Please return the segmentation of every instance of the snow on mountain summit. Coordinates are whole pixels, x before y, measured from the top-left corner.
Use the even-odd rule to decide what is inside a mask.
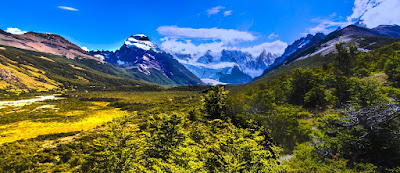
[[[137,35],[133,35],[130,37],[125,41],[125,45],[128,47],[136,47],[147,51],[151,49],[156,52],[160,50],[159,49],[158,46],[153,43],[149,40],[148,36],[147,36],[143,34],[135,34]]]
[[[155,83],[166,85],[196,85],[203,84],[203,82],[176,60],[169,54],[159,49],[157,45],[151,42],[147,35],[140,34],[130,36],[120,48],[114,51],[91,51],[90,53],[95,57],[103,60],[113,65],[126,69],[127,72],[140,79]]]
[[[274,62],[278,55],[268,52],[264,49],[257,57],[248,52],[237,50],[225,50],[225,49],[220,52],[213,52],[210,50],[203,55],[196,59],[196,55],[184,54],[174,54],[175,58],[187,68],[204,82],[212,85],[225,83],[233,83],[237,84],[250,82],[254,77],[260,76],[267,67]]]

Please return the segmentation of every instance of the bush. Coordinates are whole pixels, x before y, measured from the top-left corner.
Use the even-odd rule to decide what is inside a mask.
[[[398,105],[381,103],[369,107],[358,109],[353,107],[349,107],[338,116],[330,116],[329,118],[321,119],[323,123],[322,127],[326,136],[323,141],[324,149],[323,148],[324,157],[329,157],[329,154],[337,155],[349,161],[347,165],[353,167],[358,163],[371,163],[383,170],[387,168],[394,168],[400,164],[400,150],[398,146],[400,146],[400,138],[399,134],[400,128],[400,113],[398,109]]]
[[[226,105],[227,91],[225,91],[224,86],[215,86],[206,94],[204,98],[203,104],[204,109],[210,117],[212,119],[227,119],[226,110],[227,110]]]

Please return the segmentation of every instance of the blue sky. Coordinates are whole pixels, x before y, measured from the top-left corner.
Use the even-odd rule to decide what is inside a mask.
[[[400,4],[399,0],[264,0],[148,0],[144,1],[130,0],[121,0],[117,1],[103,0],[2,0],[2,7],[0,11],[0,28],[4,30],[11,27],[15,30],[54,33],[63,36],[76,44],[92,49],[114,50],[120,47],[130,35],[142,33],[148,35],[153,42],[166,49],[177,52],[190,53],[201,53],[208,49],[218,51],[225,48],[236,49],[242,49],[257,53],[262,49],[277,53],[281,53],[286,46],[307,33],[323,32],[328,33],[339,26],[345,26],[361,18],[366,21],[367,26],[372,27],[377,24],[399,24],[399,10]],[[376,19],[377,14],[383,17]]]

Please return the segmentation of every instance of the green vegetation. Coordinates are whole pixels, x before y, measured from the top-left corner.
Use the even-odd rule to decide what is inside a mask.
[[[240,92],[233,88],[234,93],[228,97],[228,103],[231,107],[229,114],[234,118],[233,122],[251,122],[262,126],[267,129],[273,140],[284,149],[283,154],[289,154],[293,156],[289,161],[285,163],[288,167],[288,171],[301,172],[381,172],[390,171],[397,172],[400,167],[400,151],[398,147],[400,143],[399,133],[400,127],[400,114],[398,110],[399,90],[398,79],[400,56],[400,41],[391,45],[366,53],[360,53],[355,45],[351,43],[340,43],[336,45],[337,54],[332,56],[331,63],[312,69],[295,69],[288,73],[279,75],[274,79],[267,82],[260,82],[246,86],[244,91]]]
[[[24,93],[46,91],[54,91],[58,92],[67,90],[72,91],[76,89],[85,90],[144,90],[149,91],[162,89],[162,87],[157,85],[144,82],[141,78],[137,78],[130,73],[123,69],[91,59],[77,59],[75,60],[49,54],[25,50],[9,47],[5,47],[5,49],[0,49],[0,79],[0,92],[3,94]]]
[[[226,91],[224,86],[209,87],[203,86],[184,86],[172,88],[154,88],[155,91],[136,91],[129,85],[119,87],[120,91],[109,89],[115,83],[102,83],[103,78],[98,80],[99,87],[91,87],[70,79],[76,88],[62,92],[61,99],[40,102],[20,107],[5,107],[1,109],[0,130],[1,135],[0,154],[0,167],[3,172],[398,172],[400,168],[400,114],[399,110],[400,86],[400,42],[366,53],[359,52],[353,43],[340,43],[336,45],[337,53],[322,57],[316,56],[292,63],[296,65],[309,65],[314,68],[292,68],[297,66],[285,67],[249,85],[236,87]],[[66,83],[49,73],[48,83]],[[32,93],[19,94],[20,98],[30,97]],[[14,97],[8,93],[0,98],[5,99]],[[19,58],[6,62],[12,64]],[[322,61],[312,62],[316,58]],[[327,58],[331,59],[322,63]]]
[[[56,104],[64,109],[69,109],[68,106],[63,106],[67,101],[73,107],[73,101],[82,104],[76,108],[89,109],[95,101],[110,102],[102,109],[109,109],[114,110],[113,106],[130,112],[92,130],[73,131],[56,134],[41,135],[35,138],[2,144],[0,148],[0,168],[7,172],[62,172],[66,171],[81,172],[216,172],[282,172],[285,168],[278,160],[281,149],[275,145],[264,128],[257,126],[244,128],[235,126],[228,118],[224,118],[226,111],[224,101],[227,92],[221,87],[215,87],[205,95],[198,91],[114,92],[94,91],[84,92],[73,92],[66,95],[64,100],[58,100],[35,104],[35,106],[43,104]],[[220,102],[219,106],[213,107],[213,102]]]

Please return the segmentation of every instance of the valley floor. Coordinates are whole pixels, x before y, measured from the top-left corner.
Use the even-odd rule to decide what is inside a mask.
[[[136,105],[158,104],[162,102],[169,102],[178,97],[183,97],[191,95],[200,97],[196,93],[182,92],[93,92],[89,93],[84,92],[56,97],[54,95],[38,96],[36,98],[10,101],[0,101],[0,144],[18,141],[18,140],[29,139],[43,135],[81,131],[86,131],[100,126],[116,118],[129,115],[134,111],[140,111],[140,109],[129,108],[129,110],[121,110],[121,107],[128,105],[132,103]],[[110,102],[116,105],[123,104],[118,106],[110,106]]]

